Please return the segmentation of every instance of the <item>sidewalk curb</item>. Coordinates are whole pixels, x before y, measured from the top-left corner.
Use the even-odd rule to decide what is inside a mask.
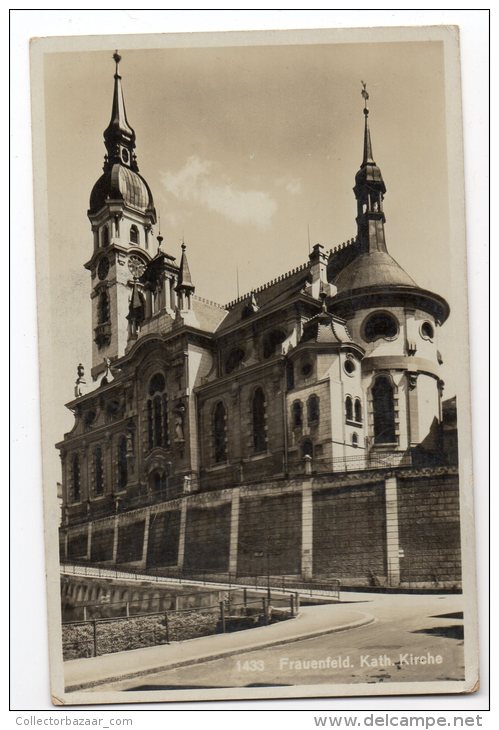
[[[323,635],[349,630],[369,625],[378,620],[369,614],[361,614],[362,618],[352,622],[299,635],[271,640],[264,640],[244,647],[230,648],[226,650],[189,659],[174,661],[154,667],[96,680],[87,681],[66,686],[65,691],[66,693],[93,688],[97,686],[162,672],[191,665],[195,665],[239,654],[245,652],[249,652],[264,648],[286,644],[313,638]]]

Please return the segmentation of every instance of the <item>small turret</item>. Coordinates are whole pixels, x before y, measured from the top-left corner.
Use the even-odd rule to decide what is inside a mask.
[[[195,290],[195,286],[193,285],[187,258],[185,241],[183,241],[181,246],[182,252],[180,264],[179,268],[178,283],[175,289],[178,295],[179,304],[178,305],[180,310],[191,310],[191,298]]]

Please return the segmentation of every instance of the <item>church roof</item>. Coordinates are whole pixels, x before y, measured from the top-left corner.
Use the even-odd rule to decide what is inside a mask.
[[[333,282],[338,290],[338,294],[368,287],[381,287],[402,286],[417,287],[416,283],[387,252],[379,251],[361,253],[339,273]]]
[[[228,314],[218,331],[224,330],[240,323],[253,297],[255,301],[259,311],[267,307],[282,304],[300,292],[309,282],[310,276],[309,261],[296,269],[241,297],[227,305]]]

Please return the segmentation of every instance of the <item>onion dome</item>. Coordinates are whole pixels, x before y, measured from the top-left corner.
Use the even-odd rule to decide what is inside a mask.
[[[109,168],[104,173],[95,184],[92,190],[90,198],[90,212],[95,213],[111,200],[123,201],[127,205],[144,212],[150,212],[155,218],[154,202],[150,188],[142,176],[131,169],[119,163],[116,163]]]

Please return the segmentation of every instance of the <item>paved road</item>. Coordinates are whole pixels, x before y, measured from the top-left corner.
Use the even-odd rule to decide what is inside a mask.
[[[356,609],[372,614],[376,619],[375,623],[359,628],[258,650],[248,651],[237,655],[100,686],[99,690],[143,691],[150,690],[294,685],[298,684],[403,682],[449,680],[462,680],[464,676],[462,598],[458,595],[402,595],[356,594],[351,596]],[[343,594],[342,599],[348,599],[348,594]]]

